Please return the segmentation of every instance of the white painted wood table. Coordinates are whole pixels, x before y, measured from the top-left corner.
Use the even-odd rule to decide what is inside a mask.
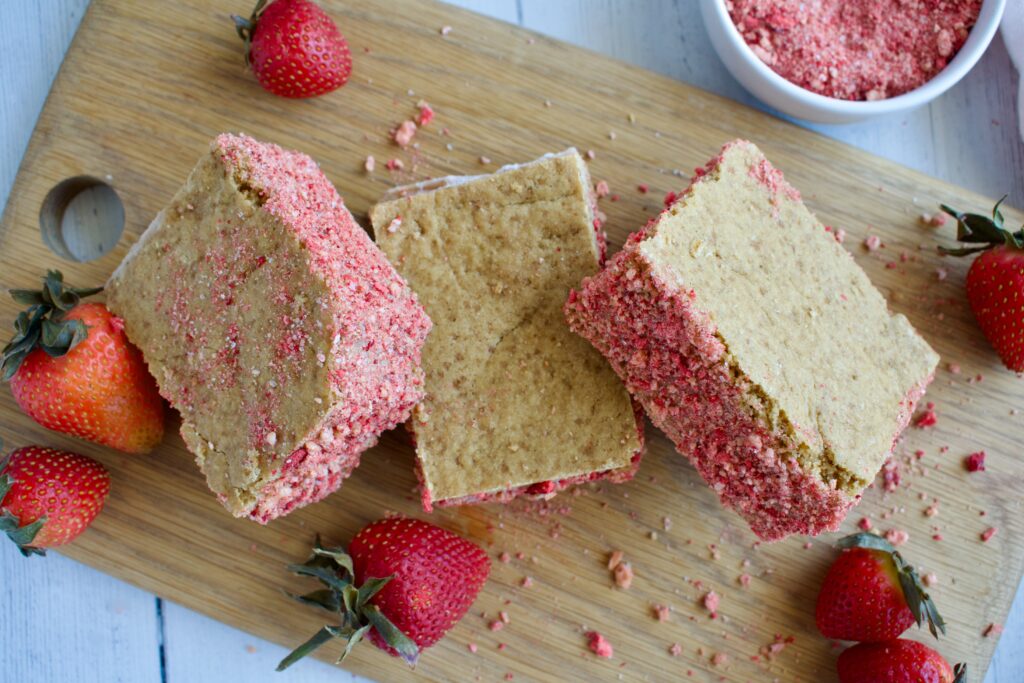
[[[296,681],[341,683],[364,680],[315,661],[306,662],[281,675],[272,671],[286,651],[52,553],[47,559],[23,559],[7,541],[0,543],[0,681],[102,683],[201,683],[209,681]],[[999,37],[981,62],[962,83],[930,106],[907,115],[843,127],[817,126],[825,134],[994,197],[1008,192],[1011,204],[1024,208],[1024,148],[1016,134],[1014,104],[1016,76]],[[697,0],[459,0],[457,4],[605,53],[750,104],[756,104],[728,74],[710,47],[697,13]],[[5,205],[14,176],[49,88],[89,0],[0,0],[0,195],[0,207]],[[1019,592],[985,683],[1019,683],[1024,680],[1024,590]],[[247,11],[252,0],[238,0],[240,14]]]

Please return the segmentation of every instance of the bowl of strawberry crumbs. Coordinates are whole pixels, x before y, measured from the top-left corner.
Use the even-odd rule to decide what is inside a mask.
[[[1007,0],[708,0],[700,2],[705,24],[714,47],[733,76],[761,101],[793,117],[820,123],[847,123],[886,114],[906,111],[928,103],[957,83],[978,61],[994,37]]]

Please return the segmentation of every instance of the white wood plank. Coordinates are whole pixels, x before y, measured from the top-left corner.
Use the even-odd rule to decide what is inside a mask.
[[[47,557],[24,558],[4,537],[0,545],[0,680],[24,683],[53,683],[59,681],[82,683],[160,683],[161,676],[157,637],[158,629],[154,597],[127,584],[51,552]]]
[[[4,207],[19,165],[44,102],[67,49],[88,4],[88,0],[46,0],[46,2],[3,2],[4,21],[0,22],[0,129],[0,207]]]
[[[362,678],[312,658],[301,661],[282,673],[275,673],[275,667],[290,650],[254,637],[173,603],[163,602],[164,644],[166,663],[166,683],[192,683],[206,681],[248,681],[254,683],[261,681],[315,683],[371,683],[368,679]],[[313,633],[296,633],[295,646],[303,642]],[[310,609],[296,603],[295,610]],[[360,647],[373,647],[368,642]]]

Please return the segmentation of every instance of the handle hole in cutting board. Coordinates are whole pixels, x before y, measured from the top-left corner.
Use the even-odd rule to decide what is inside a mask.
[[[58,257],[74,261],[83,262],[95,260],[109,252],[118,242],[123,232],[125,221],[124,206],[116,192],[108,183],[91,176],[82,175],[65,179],[52,188],[44,199],[40,211],[40,225],[43,241]]]

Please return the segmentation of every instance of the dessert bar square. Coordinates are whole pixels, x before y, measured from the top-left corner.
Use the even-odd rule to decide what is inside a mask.
[[[373,445],[381,432],[405,420],[424,392],[419,352],[431,324],[412,292],[349,213],[339,195],[311,158],[245,136],[224,134],[217,138],[170,203],[151,224],[107,283],[108,306],[125,321],[127,335],[142,351],[164,397],[182,414],[181,432],[213,490],[231,513],[263,523],[333,492],[358,464],[361,452]]]
[[[802,203],[798,193],[749,141],[736,141],[727,144],[672,206],[630,239],[624,249],[569,297],[565,310],[571,328],[589,340],[606,356],[656,426],[664,431],[727,505],[737,510],[761,538],[772,540],[794,533],[813,534],[836,529],[885,461],[933,375],[938,357],[902,315],[893,315],[862,269]]]
[[[415,436],[424,507],[509,499],[521,494],[548,495],[576,482],[603,478],[628,479],[633,475],[642,449],[642,427],[626,390],[607,362],[589,344],[569,331],[560,309],[571,287],[598,270],[604,249],[603,236],[595,220],[590,182],[584,162],[574,149],[484,176],[445,178],[395,190],[399,198],[380,203],[370,213],[378,244],[417,293],[435,326],[423,349],[426,399],[415,409],[411,423]]]

